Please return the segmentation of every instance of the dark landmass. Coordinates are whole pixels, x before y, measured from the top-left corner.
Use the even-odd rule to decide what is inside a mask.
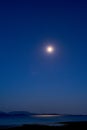
[[[32,113],[24,111],[14,111],[6,113],[4,112],[0,112],[0,117],[4,117],[17,116],[29,116],[35,114],[33,113]]]
[[[54,130],[58,130],[65,129],[63,130],[68,129],[69,130],[74,129],[72,130],[77,129],[79,130],[80,129],[86,130],[87,128],[87,122],[65,122],[60,124],[65,124],[62,126],[52,126],[38,125],[25,125],[18,127],[8,128],[2,127],[4,128],[0,128],[0,130],[4,130],[2,129],[7,130],[29,130],[36,129],[39,130],[37,129],[44,130],[42,129],[46,130],[44,129],[51,130],[49,129]]]
[[[34,113],[32,113],[25,111],[14,111],[7,113],[12,116],[29,116],[33,114]]]
[[[2,112],[0,110],[0,117],[5,117],[9,115],[8,113]]]
[[[26,116],[39,115],[59,115],[61,114],[51,113],[32,113],[25,111],[16,111],[8,112],[8,113],[0,111],[0,117],[13,117],[17,116],[15,117],[20,116]]]

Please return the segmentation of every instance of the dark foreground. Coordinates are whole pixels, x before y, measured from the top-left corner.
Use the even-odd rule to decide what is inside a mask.
[[[7,130],[34,130],[32,129],[37,130],[39,129],[40,130],[44,129],[45,130],[47,129],[48,130],[52,129],[50,130],[58,130],[65,129],[63,130],[68,129],[69,130],[74,129],[72,130],[76,129],[79,130],[79,129],[83,130],[87,130],[87,122],[67,122],[63,123],[65,125],[61,126],[51,126],[37,125],[24,125],[20,127],[8,128],[1,128],[0,126],[0,130],[4,130],[2,129]]]

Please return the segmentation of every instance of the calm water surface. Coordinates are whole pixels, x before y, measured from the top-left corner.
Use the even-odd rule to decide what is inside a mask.
[[[20,126],[18,125],[29,124],[37,124],[50,125],[54,125],[56,123],[62,122],[66,122],[77,121],[75,122],[82,121],[87,121],[87,116],[58,116],[56,117],[0,117],[0,126],[4,126],[7,125],[5,126],[15,125]]]

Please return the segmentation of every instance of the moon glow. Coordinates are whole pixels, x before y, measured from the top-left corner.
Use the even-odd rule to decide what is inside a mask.
[[[49,53],[53,53],[54,51],[54,47],[52,46],[47,46],[46,48],[46,52]]]

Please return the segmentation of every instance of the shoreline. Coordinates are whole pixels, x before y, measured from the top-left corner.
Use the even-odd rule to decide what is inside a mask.
[[[65,130],[66,129],[74,128],[72,129],[78,128],[78,129],[82,128],[86,128],[87,130],[87,121],[81,121],[79,122],[60,122],[61,126],[56,126],[58,123],[55,122],[56,125],[55,126],[43,125],[39,125],[35,124],[31,125],[33,124],[19,126],[0,126],[0,130],[18,130],[16,129],[21,130],[26,130],[39,129],[54,129],[52,130],[59,129],[60,130],[61,128]]]

